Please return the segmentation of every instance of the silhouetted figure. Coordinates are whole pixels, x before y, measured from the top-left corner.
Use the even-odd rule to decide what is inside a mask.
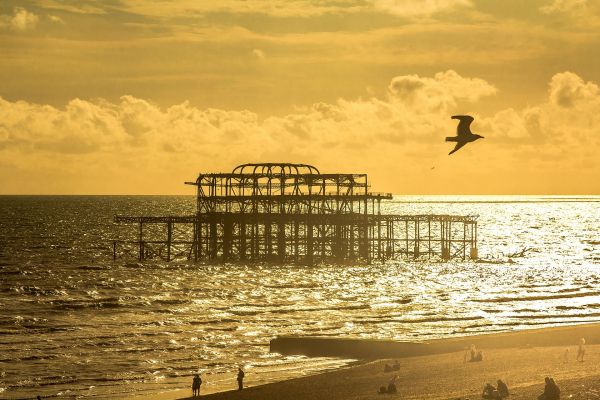
[[[475,346],[476,345],[471,345],[469,353],[470,353],[470,357],[468,361],[471,362],[476,362],[483,361],[483,354],[481,350],[477,350]]]
[[[388,384],[387,388],[387,392],[388,394],[392,394],[397,393],[397,389],[395,383],[395,382],[398,377],[398,375],[394,375],[396,376],[393,376]]]
[[[41,398],[38,394],[37,399],[37,400],[41,400]]]
[[[476,348],[474,344],[471,344],[469,348],[465,350],[464,359],[465,364],[467,361],[472,362],[474,359],[476,355]]]
[[[243,380],[245,375],[244,371],[240,368],[238,368],[237,380],[238,384],[238,389],[239,391],[243,390]]]
[[[509,396],[509,391],[507,386],[501,379],[497,380],[497,388],[498,394],[500,399],[503,399]]]
[[[494,386],[489,383],[487,383],[484,387],[482,394],[482,399],[487,399],[496,400],[500,399],[499,393],[498,392]]]
[[[560,400],[560,390],[552,378],[546,377],[545,380],[545,386],[544,391],[539,397],[538,395],[538,400]]]
[[[392,371],[392,367],[388,364],[386,363],[384,367],[384,372],[390,372]]]
[[[197,374],[196,374],[193,379],[192,387],[193,395],[194,396],[199,396],[200,394],[200,389],[202,381],[199,375]]]
[[[446,137],[446,142],[455,142],[457,143],[455,147],[449,154],[450,155],[457,151],[468,143],[484,137],[479,135],[472,133],[470,129],[470,125],[474,118],[470,116],[466,115],[456,115],[451,117],[453,119],[457,119],[460,121],[457,128],[457,136],[453,137]]]
[[[579,343],[578,350],[576,358],[576,360],[582,362],[584,361],[585,349],[585,339],[583,338],[581,338]]]

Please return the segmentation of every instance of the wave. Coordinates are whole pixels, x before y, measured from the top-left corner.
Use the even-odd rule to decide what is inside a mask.
[[[367,324],[372,323],[376,324],[389,323],[412,324],[425,323],[437,322],[460,321],[468,321],[484,319],[484,317],[480,316],[449,317],[439,316],[440,317],[422,318],[415,318],[411,319],[407,318],[401,319],[392,319],[388,318],[384,319],[366,319],[355,321],[353,322],[360,324]]]
[[[471,299],[475,302],[488,303],[496,303],[511,302],[524,301],[547,300],[567,298],[576,298],[583,297],[596,296],[600,295],[600,291],[593,292],[585,292],[575,293],[561,294],[539,295],[516,297],[501,297],[482,299]]]

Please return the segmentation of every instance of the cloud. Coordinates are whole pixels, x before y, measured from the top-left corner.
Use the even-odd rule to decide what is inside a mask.
[[[431,15],[440,12],[448,11],[463,7],[471,7],[473,3],[469,0],[371,0],[375,8],[395,15],[404,17],[423,16]]]
[[[375,10],[402,17],[411,17],[428,16],[440,12],[450,11],[459,8],[472,6],[472,0],[369,0],[358,2],[336,1],[324,0],[320,1],[302,0],[258,0],[241,2],[236,0],[222,0],[218,2],[200,2],[192,0],[182,0],[175,3],[164,0],[157,0],[145,3],[126,0],[123,4],[129,11],[149,16],[161,16],[168,15],[187,16],[193,14],[227,13],[240,14],[263,14],[275,17],[312,17],[337,14],[349,14]]]
[[[265,54],[263,50],[259,49],[253,49],[252,52],[253,55],[260,60],[264,60],[265,58]]]
[[[400,76],[393,78],[389,86],[389,90],[395,99],[411,105],[417,110],[430,112],[433,111],[439,111],[444,112],[457,105],[457,101],[462,100],[473,102],[478,100],[482,97],[492,95],[496,93],[497,89],[486,81],[476,78],[464,78],[451,69],[447,71],[435,74],[433,78],[423,77],[416,75],[410,75]]]
[[[54,15],[48,15],[48,17],[52,22],[60,24],[65,24],[65,22],[61,17]]]
[[[103,7],[106,5],[102,2],[78,0],[74,1],[67,1],[45,0],[38,0],[39,6],[49,10],[56,10],[85,15],[103,15],[108,13]]]
[[[0,28],[4,27],[19,32],[23,32],[33,30],[36,26],[40,18],[35,14],[21,7],[15,7],[13,11],[13,15],[0,15]]]
[[[560,13],[577,13],[583,11],[587,6],[587,0],[552,0],[552,2],[539,8],[542,12],[547,14]]]
[[[550,83],[549,93],[549,97],[552,104],[563,107],[568,108],[574,107],[577,103],[594,101],[593,100],[599,97],[599,88],[594,82],[584,82],[582,78],[575,74],[570,72],[563,72],[553,76]]]
[[[331,103],[322,102],[303,107],[288,115],[262,117],[249,110],[200,109],[187,102],[163,108],[143,99],[124,95],[119,101],[73,99],[62,108],[19,101],[0,100],[0,175],[33,182],[41,175],[54,177],[58,182],[66,176],[74,182],[89,182],[89,176],[101,181],[108,192],[156,191],[157,180],[164,179],[168,186],[174,174],[193,175],[199,166],[209,170],[228,170],[240,163],[256,161],[292,161],[313,163],[325,170],[370,171],[392,189],[399,188],[398,173],[405,179],[413,179],[414,188],[423,185],[421,164],[453,162],[460,176],[448,176],[449,181],[457,181],[454,189],[471,179],[469,166],[475,164],[491,169],[486,180],[502,188],[510,174],[525,180],[523,172],[543,164],[543,173],[567,174],[585,164],[588,171],[600,173],[600,166],[594,158],[600,147],[600,138],[598,134],[600,97],[597,85],[567,71],[552,76],[547,101],[520,110],[509,108],[485,116],[470,111],[471,107],[496,92],[496,88],[485,80],[463,76],[450,69],[427,78],[416,75],[395,76],[390,82],[387,95],[382,98],[340,99]],[[442,140],[456,129],[456,123],[448,117],[455,113],[475,114],[473,130],[485,136],[485,140],[449,159],[446,155],[450,148]],[[537,185],[541,178],[533,178],[528,184]],[[130,182],[135,182],[140,188],[131,189]],[[501,161],[496,168],[487,164]]]

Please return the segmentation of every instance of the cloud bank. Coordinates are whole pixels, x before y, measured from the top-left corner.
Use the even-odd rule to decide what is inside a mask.
[[[0,15],[0,29],[3,28],[18,32],[24,32],[35,29],[36,26],[40,18],[35,14],[21,7],[14,7],[12,15]]]
[[[426,179],[438,179],[441,192],[462,189],[465,180],[486,178],[479,192],[508,192],[529,185],[539,191],[544,178],[599,174],[600,168],[595,159],[600,146],[599,125],[600,92],[597,85],[571,72],[558,73],[550,79],[547,100],[520,110],[510,109],[499,110],[492,115],[476,115],[473,130],[487,138],[451,157],[445,156],[450,149],[442,139],[456,131],[455,121],[449,119],[452,114],[469,113],[476,103],[497,92],[497,88],[485,80],[462,76],[451,69],[428,77],[404,75],[392,78],[384,98],[340,99],[333,103],[317,103],[287,115],[262,117],[248,110],[200,109],[186,102],[163,109],[146,100],[126,95],[118,101],[72,99],[64,108],[21,101],[0,100],[0,177],[6,192],[31,192],[36,187],[52,192],[68,186],[75,192],[110,193],[160,193],[185,192],[180,181],[193,178],[198,171],[230,170],[239,163],[261,161],[313,162],[324,171],[363,171],[375,176],[382,190],[416,193],[428,192]],[[521,177],[522,186],[514,187],[501,180],[513,175]],[[432,164],[440,165],[438,178],[423,176]],[[598,183],[586,186],[597,191]],[[483,169],[473,168],[476,163]]]

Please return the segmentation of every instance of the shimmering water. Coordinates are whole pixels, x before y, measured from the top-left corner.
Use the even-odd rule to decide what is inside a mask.
[[[250,384],[314,372],[344,364],[344,360],[285,357],[268,353],[269,339],[284,334],[406,339],[412,340],[600,320],[600,197],[399,197],[385,206],[385,213],[450,213],[479,215],[479,254],[491,263],[458,262],[443,263],[398,261],[366,266],[259,266],[112,262],[109,249],[114,233],[112,214],[190,214],[195,208],[194,197],[112,197],[108,196],[32,197],[0,197],[0,398],[27,398],[35,395],[71,397],[120,397],[129,393],[189,386],[191,374],[203,370],[208,387],[233,385],[237,364],[245,365]],[[531,247],[524,257],[509,258],[509,254]]]

